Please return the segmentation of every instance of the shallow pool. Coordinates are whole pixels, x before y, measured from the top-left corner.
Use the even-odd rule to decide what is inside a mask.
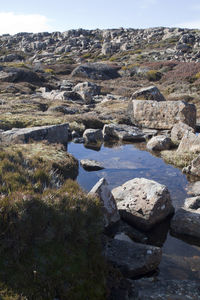
[[[87,148],[82,144],[68,143],[68,152],[72,154],[78,159],[94,159],[100,162],[104,165],[105,169],[98,171],[87,172],[80,165],[77,180],[83,189],[89,191],[100,178],[105,177],[109,184],[111,189],[127,181],[136,177],[142,177],[156,181],[167,186],[170,192],[173,204],[176,209],[183,205],[184,200],[187,196],[186,188],[188,183],[188,179],[179,169],[167,164],[160,158],[153,155],[149,152],[145,150],[145,143],[127,144],[111,144],[103,145],[99,148],[93,149]],[[155,227],[152,233],[152,244],[159,244],[161,239],[165,240],[163,247],[163,257],[159,268],[159,272],[158,276],[167,279],[187,279],[200,280],[200,247],[195,246],[187,243],[170,235],[168,222],[160,226]]]

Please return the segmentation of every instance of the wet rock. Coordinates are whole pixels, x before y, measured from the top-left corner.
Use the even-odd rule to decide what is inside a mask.
[[[95,160],[86,159],[82,159],[80,162],[81,165],[85,170],[90,171],[95,171],[99,170],[104,169],[103,165],[99,162]]]
[[[104,226],[107,227],[116,223],[120,220],[120,218],[116,203],[114,198],[108,186],[108,184],[105,178],[101,178],[91,190],[89,193],[91,196],[91,194],[95,194],[99,196],[102,206],[104,218]]]
[[[160,263],[162,255],[162,251],[160,248],[152,246],[136,243],[131,241],[129,242],[124,240],[114,239],[108,242],[106,246],[105,255],[106,259],[121,271],[123,275],[129,278],[135,278],[133,277],[144,275],[156,269]]]
[[[155,224],[164,220],[167,216],[173,212],[173,207],[171,201],[170,194],[166,186],[160,184],[154,181],[143,178],[135,178],[124,183],[123,185],[113,189],[112,192],[115,199],[121,216],[126,222],[143,230],[148,230],[152,228]]]
[[[79,144],[83,144],[84,143],[84,139],[81,137],[75,137],[77,138],[73,138],[73,142]]]
[[[189,236],[200,239],[200,229],[199,231],[200,225],[200,198],[198,195],[197,197],[188,198],[185,202],[184,207],[178,209],[173,218],[171,224],[171,228],[173,232],[177,235],[184,235]]]
[[[134,299],[137,300],[164,300],[168,299],[173,300],[188,300],[190,299],[195,300],[199,300],[200,290],[199,283],[195,281],[187,280],[164,280],[160,279],[156,280],[153,278],[143,278],[136,281],[132,281],[135,283],[136,290],[138,291],[138,296]]]
[[[156,151],[169,150],[171,148],[172,144],[171,139],[168,137],[164,135],[160,135],[156,136],[150,139],[147,144],[147,149],[148,149],[152,151]]]
[[[143,88],[137,91],[132,94],[132,100],[136,99],[147,100],[162,101],[166,101],[166,100],[159,90],[156,86],[148,86],[150,87]]]
[[[200,135],[196,135],[190,131],[188,132],[186,132],[181,141],[177,150],[177,152],[184,153],[184,152],[199,153],[200,151]]]
[[[100,94],[100,87],[93,83],[89,82],[78,83],[74,88],[73,91],[79,94],[86,103],[91,103],[93,100],[93,96]]]
[[[146,136],[139,128],[131,126],[125,125],[107,124],[109,125],[104,125],[103,132],[103,136],[105,141],[107,141],[111,139],[118,139],[126,141],[144,141]]]
[[[118,77],[119,77],[119,75],[117,71],[117,68],[115,68],[112,66],[106,64],[98,63],[88,63],[79,66],[74,69],[71,75],[74,77],[77,76],[77,77],[88,78],[95,80],[105,80],[114,79]]]
[[[147,128],[160,129],[172,129],[175,124],[180,121],[194,128],[196,123],[196,109],[193,104],[189,104],[183,101],[160,101],[160,102],[148,100],[132,100],[129,104],[128,113],[130,117],[131,121],[135,126],[139,126]]]
[[[86,129],[83,134],[84,142],[87,143],[96,143],[101,142],[103,141],[103,137],[102,130],[100,129]]]
[[[25,128],[19,129],[21,128],[13,128],[12,130],[4,131],[4,132],[0,134],[0,139],[2,142],[10,144],[11,143],[26,143],[32,140],[36,141],[47,140],[50,142],[57,143],[67,143],[68,141],[68,124],[61,124],[57,125],[54,125],[37,127]]]
[[[193,128],[182,122],[178,122],[180,123],[175,124],[172,129],[171,132],[171,140],[175,143],[180,143],[180,142],[183,137],[187,132],[191,132],[193,133],[195,132],[194,128]]]

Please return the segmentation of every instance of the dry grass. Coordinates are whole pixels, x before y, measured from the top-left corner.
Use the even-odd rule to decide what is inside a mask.
[[[166,163],[171,164],[177,167],[182,168],[187,166],[191,164],[192,160],[197,156],[197,154],[191,153],[186,153],[188,152],[182,153],[180,153],[175,150],[163,150],[165,151],[161,151],[161,156],[164,160]]]

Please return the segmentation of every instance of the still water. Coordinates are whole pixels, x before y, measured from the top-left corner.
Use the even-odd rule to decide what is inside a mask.
[[[80,185],[84,190],[89,191],[96,183],[100,178],[105,177],[111,189],[127,181],[136,177],[142,177],[156,181],[167,186],[170,192],[173,204],[176,209],[183,205],[184,200],[187,196],[186,188],[189,182],[184,174],[179,169],[165,163],[161,158],[153,156],[150,152],[145,151],[145,143],[103,145],[99,148],[91,149],[86,147],[82,144],[68,143],[68,152],[74,155],[78,160],[83,159],[93,159],[102,163],[105,169],[98,171],[87,172],[80,165],[77,180]],[[174,279],[187,279],[200,280],[200,247],[188,243],[172,236],[169,231],[169,222],[165,222],[162,226],[160,225],[156,227],[152,230],[150,239],[151,244],[158,245],[162,242],[163,246],[163,255],[161,263],[159,267],[159,278]]]

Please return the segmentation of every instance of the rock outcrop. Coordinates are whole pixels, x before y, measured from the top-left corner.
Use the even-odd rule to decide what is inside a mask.
[[[113,79],[119,77],[119,75],[117,71],[117,68],[110,65],[99,63],[88,63],[79,66],[74,69],[72,73],[72,76],[75,77],[87,78],[95,80],[106,80]]]

